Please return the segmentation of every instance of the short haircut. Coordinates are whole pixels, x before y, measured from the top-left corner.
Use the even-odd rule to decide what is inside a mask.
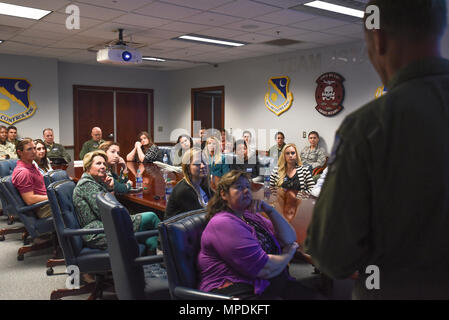
[[[285,136],[283,132],[280,131],[276,132],[276,133],[274,137],[275,137],[275,141],[276,140],[278,135],[282,135],[283,139],[285,139]]]
[[[51,128],[45,128],[43,131],[43,135],[46,133],[44,132],[48,130],[53,132],[53,129]]]
[[[310,135],[315,134],[318,138],[319,140],[320,137],[317,131],[311,131],[310,133],[309,131],[308,137],[310,137]]]
[[[26,137],[19,141],[16,146],[16,151],[19,158],[20,159],[21,157],[17,151],[19,151],[23,152],[24,146],[28,144],[33,142],[33,139]]]
[[[245,133],[249,133],[250,137],[252,137],[252,133],[248,130],[244,130],[246,131],[243,131],[242,136],[246,135],[245,134]]]
[[[0,130],[3,129],[7,130],[7,127],[3,125],[0,125]]]
[[[106,164],[108,160],[106,153],[102,150],[97,150],[99,149],[95,150],[86,154],[85,155],[83,159],[83,168],[84,172],[87,172],[89,170],[93,163],[94,158],[97,156],[101,156],[105,160]]]
[[[417,39],[418,42],[421,38],[437,37],[441,37],[447,25],[446,4],[445,0],[409,0],[405,1],[391,0],[371,0],[366,6],[373,5],[379,7],[380,17],[380,29],[384,31],[391,36],[399,38],[407,38],[410,40]]]
[[[8,133],[10,129],[13,129],[17,131],[17,128],[15,126],[11,125],[7,127],[7,129]]]

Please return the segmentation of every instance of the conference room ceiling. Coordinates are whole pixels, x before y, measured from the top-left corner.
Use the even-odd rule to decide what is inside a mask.
[[[0,15],[0,40],[5,40],[0,46],[0,53],[55,58],[61,61],[74,63],[97,64],[95,51],[118,39],[118,28],[124,28],[124,39],[129,45],[137,47],[144,56],[159,57],[169,59],[165,62],[144,62],[138,67],[162,70],[172,70],[189,68],[210,64],[218,64],[230,61],[352,42],[363,39],[362,22],[357,18],[345,18],[338,15],[324,15],[312,10],[295,10],[299,5],[311,1],[303,0],[163,0],[159,1],[145,0],[80,0],[76,1],[56,0],[0,0],[2,2],[54,11],[38,21],[22,18]],[[173,38],[191,33],[249,43],[245,46],[231,48],[173,40]],[[80,30],[70,30],[66,29],[66,7],[72,3],[80,8]],[[264,43],[278,39],[298,40],[299,43],[283,46],[268,45]],[[358,3],[362,6],[368,0],[332,0],[336,3]]]

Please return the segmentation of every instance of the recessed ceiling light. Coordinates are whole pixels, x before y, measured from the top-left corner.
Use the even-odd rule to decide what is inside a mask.
[[[0,40],[0,44],[4,42],[4,40]]]
[[[166,60],[161,58],[151,57],[142,57],[142,60],[153,61],[161,62],[165,62]]]
[[[13,16],[23,18],[38,20],[42,18],[52,12],[52,11],[45,10],[28,7],[16,5],[5,3],[0,2],[0,14],[5,15]]]
[[[211,38],[203,36],[196,35],[190,34],[192,35],[184,35],[176,38],[174,39],[182,40],[198,42],[206,43],[207,44],[220,45],[224,46],[237,47],[245,45],[245,43],[234,42],[229,40],[215,38]]]
[[[323,1],[311,1],[313,2],[304,3],[304,6],[307,6],[319,9],[330,11],[355,17],[362,18],[364,17],[364,11],[359,10],[334,4]]]

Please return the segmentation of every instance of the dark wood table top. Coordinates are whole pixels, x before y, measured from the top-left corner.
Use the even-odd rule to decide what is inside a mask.
[[[165,193],[165,189],[166,185],[163,174],[164,172],[161,168],[154,164],[145,164],[134,162],[127,162],[128,174],[128,179],[133,182],[133,186],[135,186],[135,176],[138,169],[142,172],[143,188],[143,192],[137,194],[133,193],[117,195],[117,197],[154,209],[161,211],[165,211],[166,206]],[[69,165],[54,167],[54,169],[62,169],[66,170],[69,176],[75,181],[79,180],[83,173],[83,167],[74,167],[73,162],[72,161]],[[174,182],[173,185],[182,179],[184,175],[177,173],[167,172],[167,176]]]

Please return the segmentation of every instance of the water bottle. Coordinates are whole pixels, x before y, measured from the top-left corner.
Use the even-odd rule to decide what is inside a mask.
[[[163,158],[163,162],[164,164],[168,164],[168,158],[167,154],[164,154]]]
[[[270,185],[270,176],[268,175],[267,174],[264,178],[264,200],[267,201],[269,200],[271,194]]]
[[[143,182],[142,175],[139,169],[138,169],[136,173],[136,189],[142,188],[143,186]]]
[[[172,192],[172,185],[171,180],[169,177],[166,181],[165,190],[165,199],[168,204],[168,202],[169,198]]]

